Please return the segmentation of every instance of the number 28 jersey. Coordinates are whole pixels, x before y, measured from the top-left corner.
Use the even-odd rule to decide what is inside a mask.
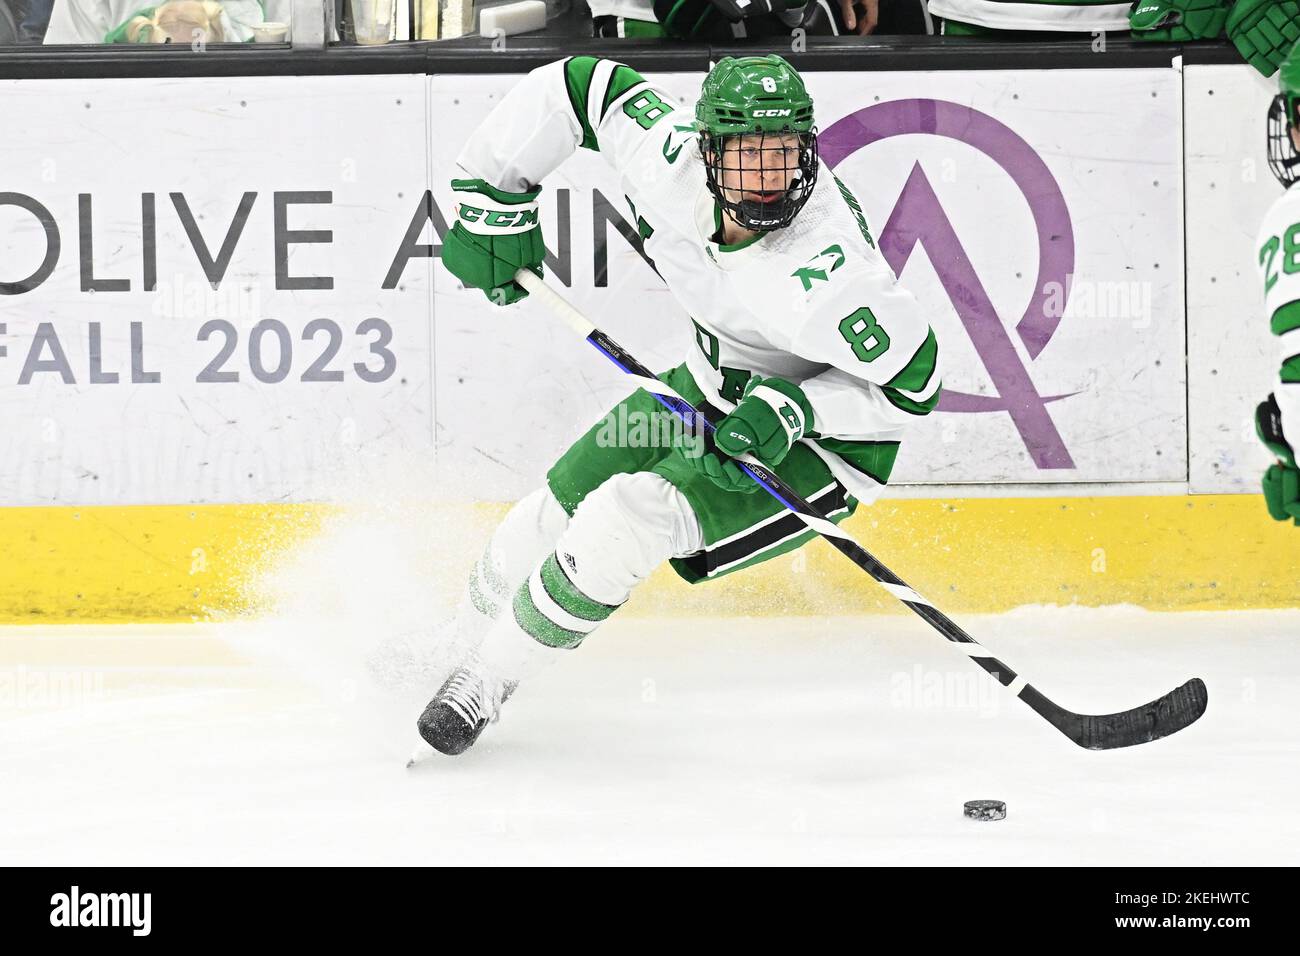
[[[1263,280],[1266,308],[1272,333],[1278,338],[1277,345],[1280,363],[1274,391],[1282,416],[1283,430],[1292,446],[1300,450],[1300,189],[1292,188],[1276,200],[1265,216],[1257,245],[1258,264]]]
[[[682,108],[667,94],[626,65],[591,57],[574,57],[538,68],[508,94],[464,147],[458,162],[468,175],[516,193],[533,188],[578,148],[596,149],[618,172],[646,254],[692,322],[694,345],[687,358],[688,369],[708,401],[724,411],[734,407],[751,375],[776,376],[801,385],[815,414],[808,442],[845,486],[861,500],[872,500],[887,477],[905,426],[934,409],[940,393],[937,341],[916,300],[900,285],[880,253],[856,197],[823,164],[811,198],[790,225],[734,246],[721,243],[721,214],[708,187],[692,112]]]

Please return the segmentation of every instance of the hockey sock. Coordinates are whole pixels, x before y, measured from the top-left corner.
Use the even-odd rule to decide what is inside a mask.
[[[472,570],[466,591],[456,612],[456,638],[472,647],[478,644],[502,611],[510,607],[512,595],[543,555],[550,551],[568,523],[568,516],[545,485],[516,504],[497,527],[483,553]]]
[[[557,648],[574,648],[617,609],[618,605],[604,604],[584,594],[573,582],[556,553],[551,553],[516,592],[513,599],[514,618],[520,629],[542,644]]]

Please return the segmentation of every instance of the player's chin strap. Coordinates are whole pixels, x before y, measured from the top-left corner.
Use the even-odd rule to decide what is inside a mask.
[[[1195,678],[1154,701],[1128,711],[1106,715],[1077,714],[1064,709],[1046,697],[909,586],[760,462],[747,454],[734,460],[766,491],[939,632],[1000,683],[1078,745],[1093,750],[1113,749],[1148,742],[1176,733],[1199,718],[1207,707],[1207,691],[1202,679]],[[651,394],[693,428],[700,420],[709,434],[714,424],[706,411],[694,407],[605,334],[533,272],[521,268],[514,279]]]

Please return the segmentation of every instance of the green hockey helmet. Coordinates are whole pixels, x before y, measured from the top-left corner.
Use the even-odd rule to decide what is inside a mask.
[[[723,57],[706,76],[696,108],[696,126],[709,189],[717,202],[742,227],[756,231],[768,231],[789,225],[813,193],[819,165],[813,103],[798,72],[780,56],[774,54],[763,56]],[[781,171],[784,188],[764,193],[762,174]],[[728,189],[722,182],[727,171],[738,174]],[[753,183],[760,188],[742,191],[739,185]],[[742,145],[739,137],[750,137]]]
[[[1284,186],[1288,187],[1300,177],[1300,157],[1290,136],[1290,127],[1300,127],[1300,116],[1296,113],[1300,103],[1300,42],[1291,49],[1278,70],[1280,93],[1270,103],[1267,122],[1268,150],[1268,162],[1273,173]]]

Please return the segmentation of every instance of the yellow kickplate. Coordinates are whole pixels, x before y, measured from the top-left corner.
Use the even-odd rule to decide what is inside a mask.
[[[1001,611],[1025,604],[1134,605],[1156,610],[1300,607],[1300,528],[1271,521],[1257,495],[1064,498],[886,499],[860,511],[843,525],[870,551],[939,607],[952,613]],[[258,576],[323,533],[327,516],[349,514],[333,505],[242,505],[0,508],[0,623],[159,622],[219,619],[265,611],[254,598]],[[897,607],[895,601],[822,540],[799,551],[710,583],[688,586],[663,567],[633,596],[627,614],[806,615],[876,612]],[[429,536],[429,547],[461,550],[465,575],[484,542]],[[431,590],[452,601],[462,586],[453,558],[451,580],[430,582]],[[504,512],[504,505],[463,506],[490,516]],[[350,582],[320,580],[321,588],[345,587]],[[339,572],[333,564],[322,569],[322,579]]]
[[[249,611],[245,585],[275,556],[319,532],[322,519],[331,510],[319,505],[246,505],[49,507],[0,507],[0,623],[174,622],[204,619]]]

